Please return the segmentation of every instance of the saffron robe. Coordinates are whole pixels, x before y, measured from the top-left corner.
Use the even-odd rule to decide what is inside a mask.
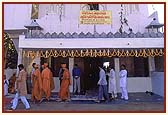
[[[42,88],[45,94],[47,99],[49,100],[49,98],[51,94],[51,72],[49,68],[47,66],[42,72]]]
[[[68,70],[69,69],[64,69],[62,80],[61,86],[60,89],[59,96],[61,99],[62,100],[67,100],[70,96],[69,87],[71,84],[70,74]]]
[[[14,93],[15,91],[15,85],[16,79],[16,75],[12,75],[10,79],[9,80],[9,93]]]
[[[41,100],[42,96],[42,81],[41,74],[39,69],[35,69],[35,70],[32,74],[32,82],[33,86],[32,91],[32,100],[36,99],[37,100]]]

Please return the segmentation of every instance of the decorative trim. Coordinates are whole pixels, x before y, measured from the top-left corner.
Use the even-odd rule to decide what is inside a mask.
[[[164,54],[163,49],[129,49],[131,50],[125,49],[85,49],[77,50],[73,49],[61,50],[55,50],[51,49],[49,52],[49,50],[41,51],[43,50],[33,51],[23,51],[23,57],[31,58],[33,59],[37,57],[39,58],[40,57],[46,58],[53,57],[146,57],[144,58],[148,57],[163,56]]]

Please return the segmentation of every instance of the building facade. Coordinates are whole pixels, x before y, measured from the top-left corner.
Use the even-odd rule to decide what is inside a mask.
[[[115,69],[117,77],[117,90],[120,92],[118,75],[121,64],[125,64],[128,71],[128,92],[142,92],[151,91],[162,96],[164,95],[164,33],[158,29],[164,25],[159,24],[157,15],[149,17],[147,4],[4,4],[4,31],[10,35],[13,40],[18,52],[18,64],[23,63],[30,74],[31,68],[33,61],[41,65],[46,61],[53,72],[55,85],[54,93],[59,91],[59,83],[58,74],[61,62],[67,63],[70,71],[72,74],[73,65],[78,64],[82,72],[81,81],[81,86],[82,90],[92,90],[97,88],[98,74],[98,65],[108,62]],[[80,16],[80,11],[92,11],[90,10],[99,11],[111,11],[112,15],[111,24],[82,24],[79,22]],[[73,92],[73,86],[71,86],[69,91]]]

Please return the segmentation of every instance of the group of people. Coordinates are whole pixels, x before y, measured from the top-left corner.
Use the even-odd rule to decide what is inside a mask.
[[[10,93],[14,93],[15,91],[15,85],[16,77],[16,73],[12,73],[14,74],[9,78],[9,81],[6,77],[6,75],[4,75],[4,96],[7,96],[9,92]]]
[[[38,64],[34,63],[32,65],[33,68],[31,74],[32,91],[31,100],[35,103],[41,103],[44,98],[41,97],[45,97],[48,101],[50,100],[51,92],[55,87],[54,84],[53,75],[51,71],[48,67],[48,63],[44,63],[42,66],[42,73],[40,70],[38,66]],[[27,77],[27,73],[25,69],[23,64],[19,64],[18,66],[19,70],[18,78],[16,80],[16,85],[15,90],[16,88],[16,93],[14,99],[12,100],[12,104],[11,109],[14,110],[15,110],[18,104],[18,100],[21,99],[21,100],[24,105],[26,109],[30,109],[30,105],[26,98],[27,92],[27,86],[26,81]],[[62,70],[61,75],[62,73],[61,81],[61,85],[59,93],[60,101],[68,101],[70,98],[69,85],[71,85],[70,75],[69,71],[66,67],[66,65],[67,64],[63,63],[61,65]],[[4,86],[6,83],[7,82],[4,82]]]
[[[103,67],[99,67],[100,71],[99,72],[99,80],[97,84],[99,85],[98,96],[98,100],[96,100],[97,104],[98,102],[99,104],[102,99],[103,96],[107,103],[110,99],[109,97],[114,98],[114,99],[117,98],[116,82],[116,77],[115,72],[113,68],[111,68],[109,73],[107,74],[109,77],[108,81],[107,83],[105,68]],[[119,73],[120,81],[121,95],[121,99],[128,100],[127,84],[127,72],[126,67],[125,65],[121,65],[121,69]],[[110,96],[108,94],[109,92]]]
[[[51,92],[55,87],[54,84],[53,75],[51,71],[48,66],[48,63],[44,63],[42,66],[42,71],[40,71],[39,66],[38,64],[34,63],[32,65],[33,68],[31,74],[32,91],[31,100],[35,103],[41,103],[44,98],[41,97],[45,97],[48,101],[50,100]],[[98,96],[98,100],[96,100],[96,102],[100,102],[101,101],[103,96],[106,101],[110,101],[109,97],[108,92],[112,98],[116,98],[117,96],[116,83],[116,77],[114,69],[111,68],[109,73],[107,74],[104,67],[99,67],[100,71],[99,72],[99,80],[97,84],[99,85]],[[18,64],[19,72],[17,79],[15,78],[16,83],[15,84],[15,88],[16,92],[15,97],[12,101],[12,106],[11,108],[12,110],[16,109],[18,102],[20,98],[26,109],[30,109],[30,105],[26,98],[27,92],[27,83],[26,85],[27,75],[28,75],[25,69],[23,64]],[[72,83],[71,82],[70,73],[65,63],[61,63],[61,68],[59,72],[60,85],[59,96],[59,100],[56,101],[69,101],[70,99],[70,94],[69,87]],[[127,100],[128,100],[127,85],[127,71],[125,65],[121,65],[121,71],[119,72],[120,82],[121,91],[122,95],[121,98]],[[80,94],[80,80],[81,72],[77,64],[75,64],[72,73],[74,85],[74,91],[72,91],[76,94]],[[3,77],[5,77],[4,82],[4,88],[6,88],[9,83],[6,78],[6,76]],[[110,76],[109,77],[108,84],[106,79],[106,75]],[[6,92],[4,92],[5,94],[6,96]]]

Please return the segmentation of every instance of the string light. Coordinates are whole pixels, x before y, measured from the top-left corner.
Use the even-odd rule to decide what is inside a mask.
[[[121,49],[123,50],[117,49],[118,50],[114,49],[111,52],[108,48],[107,51],[105,48],[102,52],[101,48],[100,50],[93,49],[95,50],[91,49],[89,50],[87,49],[86,51],[82,50],[67,50],[69,51],[63,50],[56,51],[58,50],[56,50],[52,51],[54,50],[47,51],[49,50],[43,51],[39,51],[41,50],[35,51],[23,51],[23,57],[31,58],[33,59],[37,57],[42,57],[46,58],[53,57],[84,57],[115,57],[115,56],[122,57],[134,57],[132,56],[139,57],[146,57],[144,58],[148,57],[163,56],[164,54],[164,53],[162,49],[139,49],[141,50],[134,49],[136,50],[131,49],[130,51],[128,50]]]

